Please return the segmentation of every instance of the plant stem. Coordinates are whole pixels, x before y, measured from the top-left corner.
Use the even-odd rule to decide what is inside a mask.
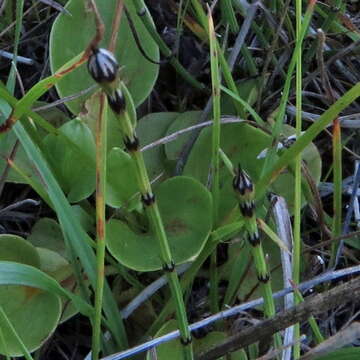
[[[314,316],[312,314],[308,319],[308,321],[315,337],[315,342],[318,344],[324,341],[325,340],[319,328]],[[296,301],[296,304],[301,304],[299,303],[304,302],[304,299],[301,293],[297,287],[295,285],[293,288]]]
[[[264,300],[264,310],[265,316],[269,318],[275,316],[275,306],[270,278],[270,273],[265,258],[256,220],[255,207],[254,199],[255,195],[254,187],[249,176],[239,165],[238,171],[233,180],[233,187],[239,201],[239,207],[243,217],[245,226],[247,239],[251,248],[252,255],[255,265],[259,282],[261,283],[261,287]],[[276,348],[281,348],[281,341],[280,334],[274,334],[274,343]]]
[[[235,82],[232,75],[231,70],[227,61],[224,55],[219,43],[215,36],[215,40],[220,65],[224,79],[229,89],[240,98],[238,90]],[[209,28],[206,14],[198,0],[191,0],[192,5],[200,23],[203,28],[209,37]],[[242,104],[237,101],[233,100],[234,106],[236,110],[240,117],[244,118],[246,117],[246,113]],[[250,54],[246,59],[250,60],[251,56]],[[252,67],[253,70],[257,72],[255,64],[255,69]],[[246,49],[245,47],[242,49]]]
[[[24,358],[27,360],[33,360],[33,359],[29,351],[26,346],[21,339],[16,330],[10,321],[2,307],[1,305],[0,307],[0,316],[1,322],[3,329],[6,325],[8,329],[8,333],[10,332],[17,345],[21,350],[23,353]],[[2,329],[1,332],[1,340],[4,342],[3,345],[6,346],[6,343],[2,340],[4,340]],[[7,358],[11,358],[7,355],[6,356]]]
[[[341,133],[341,129],[339,119],[340,118],[336,117],[333,122],[333,170],[334,194],[333,205],[334,213],[333,217],[332,238],[340,236],[342,232],[342,154]],[[331,253],[331,257],[329,263],[330,268],[334,266],[336,262],[337,252],[340,243],[334,242],[332,245]]]
[[[199,82],[182,66],[175,56],[173,56],[172,52],[166,44],[158,33],[155,27],[149,14],[147,9],[141,1],[142,0],[134,0],[134,4],[138,15],[146,29],[150,35],[157,44],[161,52],[165,57],[169,59],[169,62],[175,69],[180,76],[191,85],[200,90],[206,90],[206,86]]]
[[[221,12],[222,21],[225,25],[229,24],[230,31],[233,33],[238,33],[239,29],[235,14],[231,0],[220,0]]]
[[[105,211],[106,162],[107,134],[107,115],[106,96],[102,91],[99,97],[99,115],[96,122],[96,221],[97,243],[97,249],[96,253],[97,261],[97,272],[95,294],[95,311],[93,323],[92,350],[92,360],[98,360],[100,349],[101,327],[101,319],[105,270],[105,246],[106,242]]]
[[[219,204],[219,189],[220,185],[219,170],[220,156],[219,152],[220,148],[220,133],[221,129],[220,122],[221,115],[220,98],[220,77],[218,63],[218,51],[213,21],[210,10],[209,8],[208,17],[210,52],[211,74],[213,109],[212,142],[211,173],[211,190],[213,201],[213,225],[217,227]],[[215,249],[211,256],[210,263],[210,307],[213,314],[219,311],[218,286],[217,261],[217,251]]]
[[[314,9],[315,3],[316,5],[316,0],[311,0],[307,8],[298,38],[289,66],[279,107],[276,118],[275,123],[273,127],[273,137],[275,141],[273,141],[273,146],[270,150],[265,160],[261,176],[263,176],[273,164],[275,158],[277,146],[278,139],[282,130],[282,126],[284,119],[287,101],[289,96],[292,78],[293,71],[294,71],[297,59],[297,55],[301,50],[302,43],[304,39],[307,32]]]
[[[8,89],[12,94],[14,93],[16,78],[16,67],[18,51],[18,47],[19,45],[22,25],[23,15],[24,0],[17,0],[16,3],[16,21],[14,41],[13,49],[13,53],[14,57],[13,59],[11,68],[8,77],[7,81],[6,86]]]
[[[282,154],[276,162],[257,183],[257,187],[256,200],[261,199],[264,195],[268,186],[275,180],[280,173],[282,169],[288,166],[297,154],[303,150],[333,119],[337,117],[339,113],[360,96],[360,83],[357,83],[321,115],[319,119],[308,128],[304,134],[299,137],[293,145]]]
[[[238,221],[238,222],[226,225],[215,230],[211,233],[207,242],[205,246],[193,263],[183,276],[181,280],[181,284],[183,289],[189,286],[190,283],[193,282],[196,275],[200,269],[202,265],[210,255],[214,252],[217,245],[221,241],[225,241],[230,239],[238,234],[242,230],[243,226],[243,221]],[[168,301],[157,318],[153,323],[150,328],[144,336],[149,336],[159,330],[162,324],[171,313],[174,307],[172,302]]]
[[[129,94],[123,83],[120,83],[120,89],[116,90],[118,95],[117,99],[123,106],[117,107],[117,111],[113,110],[120,123],[124,137],[124,143],[127,150],[134,162],[136,170],[136,176],[141,197],[151,228],[154,232],[159,244],[161,258],[163,265],[163,269],[166,273],[175,306],[178,324],[181,335],[181,341],[184,346],[184,359],[189,360],[193,360],[193,351],[191,341],[191,334],[188,325],[185,306],[181,288],[178,276],[175,270],[175,264],[172,257],[166,233],[158,207],[155,196],[152,191],[151,185],[148,175],[138,139],[135,133],[134,126],[129,114],[135,112],[130,112],[128,106],[131,106],[127,100],[125,104],[125,99],[122,94],[123,92]],[[110,105],[112,100],[109,97]]]
[[[330,4],[330,8],[329,13],[326,14],[326,18],[325,19],[320,27],[325,34],[332,28],[334,21],[336,18],[340,10],[343,10],[343,4],[342,0],[335,0],[331,2],[334,4]],[[310,64],[314,55],[316,54],[316,50],[318,45],[319,45],[319,41],[317,40],[310,48],[305,55],[306,64]]]
[[[293,259],[292,268],[293,266],[293,281],[298,285],[300,281],[300,270],[301,248],[301,200],[302,196],[301,185],[301,168],[302,154],[300,151],[295,159],[295,173],[294,206],[294,226]],[[302,16],[302,4],[301,0],[296,0],[296,43],[299,43],[299,50],[296,54],[296,134],[297,138],[301,135],[302,125],[302,43],[301,38]],[[300,326],[298,322],[294,327],[294,343],[293,350],[294,358],[296,359],[300,358]],[[298,303],[296,296],[295,298],[295,304]]]

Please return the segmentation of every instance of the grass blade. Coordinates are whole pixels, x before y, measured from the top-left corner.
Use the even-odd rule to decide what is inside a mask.
[[[99,100],[99,115],[96,121],[96,222],[97,244],[96,257],[97,255],[97,271],[95,295],[95,313],[93,326],[92,343],[92,356],[93,360],[98,359],[100,348],[101,322],[101,318],[103,299],[103,295],[105,272],[105,257],[106,235],[105,201],[106,185],[106,169],[107,147],[107,103],[105,94],[101,93]]]
[[[277,177],[284,168],[289,165],[298,154],[305,149],[306,146],[310,144],[320,132],[324,130],[331,121],[338,116],[340,112],[348,106],[360,96],[360,81],[350,89],[320,116],[317,121],[310,126],[302,136],[298,138],[296,142],[290,148],[286,150],[264,175],[259,181],[257,185],[256,199],[260,199],[264,196],[266,189]]]
[[[28,156],[36,165],[40,173],[44,180],[49,197],[56,211],[62,229],[66,236],[65,237],[68,241],[67,246],[79,259],[93,287],[96,288],[96,261],[94,253],[90,246],[91,240],[73,215],[73,211],[71,207],[44,159],[39,149],[33,142],[20,122],[17,122],[13,129],[23,146]],[[121,348],[127,347],[127,341],[123,323],[110,289],[105,281],[104,296],[104,311],[109,323],[111,331],[116,341]]]
[[[213,201],[213,223],[215,227],[218,220],[220,182],[219,166],[220,162],[220,156],[219,152],[220,148],[220,133],[221,129],[220,122],[221,113],[220,102],[221,98],[220,93],[220,77],[218,63],[218,52],[216,40],[215,30],[210,8],[208,8],[208,25],[209,33],[210,53],[211,75],[212,90],[213,110],[212,137],[212,148],[211,165],[210,169],[211,173],[211,190]],[[217,261],[217,253],[215,248],[211,256],[210,263],[210,304],[211,310],[214,314],[219,311],[218,286]]]
[[[3,327],[6,323],[7,328],[11,330],[12,335],[16,340],[19,346],[22,350],[23,356],[24,356],[26,360],[33,360],[33,359],[30,353],[21,339],[16,331],[16,330],[11,323],[9,319],[1,306],[0,307],[0,323],[4,325],[2,325]],[[2,334],[1,332],[1,337],[3,338]]]

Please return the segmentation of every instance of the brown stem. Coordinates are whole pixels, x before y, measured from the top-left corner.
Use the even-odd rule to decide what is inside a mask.
[[[108,50],[114,53],[116,48],[116,44],[118,35],[118,31],[120,23],[123,10],[124,3],[123,0],[118,0],[116,5],[115,14],[112,25],[112,30],[109,44],[108,46]]]

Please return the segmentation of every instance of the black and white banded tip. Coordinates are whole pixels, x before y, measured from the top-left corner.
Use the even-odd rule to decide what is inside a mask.
[[[118,63],[113,53],[103,48],[94,49],[89,59],[87,64],[89,72],[93,78],[97,83],[109,83],[113,82],[116,78],[119,67]]]
[[[233,187],[236,192],[241,196],[249,195],[253,195],[254,189],[254,187],[250,177],[244,170],[242,170],[240,165],[239,164],[238,169],[238,170],[234,178],[233,179]]]
[[[111,95],[108,95],[108,102],[111,108],[116,114],[120,114],[125,110],[126,106],[126,101],[124,96],[121,90],[120,89],[116,89]]]

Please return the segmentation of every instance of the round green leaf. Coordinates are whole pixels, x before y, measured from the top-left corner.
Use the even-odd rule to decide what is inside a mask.
[[[173,258],[176,264],[185,262],[198,255],[204,245],[212,226],[212,210],[211,195],[205,187],[195,180],[187,177],[174,177],[160,184],[156,193],[161,214],[164,224]],[[162,268],[158,242],[152,231],[145,233],[136,233],[130,229],[128,225],[118,220],[110,220],[107,227],[107,241],[108,249],[117,260],[127,267],[140,271],[154,271]]]
[[[0,305],[23,342],[29,351],[33,351],[42,345],[55,329],[59,320],[61,312],[60,299],[57,295],[32,287],[20,285],[0,285]],[[0,235],[0,261],[9,261],[24,264],[39,268],[41,267],[41,260],[36,248],[30,243],[19,236],[11,235]],[[22,356],[22,351],[8,326],[9,325],[5,322],[0,326],[5,340],[6,348],[0,341],[0,353],[9,356]]]
[[[237,293],[241,302],[244,298],[249,299],[249,295],[251,294],[251,299],[262,297],[263,293],[258,279],[254,261],[249,248],[250,246],[247,242],[244,248],[241,243],[238,242],[230,245],[228,251],[229,257],[226,263],[220,267],[220,277],[225,280],[230,280],[233,268],[237,266],[238,262],[245,262],[244,266],[241,268],[242,272],[237,274],[239,279],[244,279],[241,283],[241,285],[238,284]],[[274,292],[283,288],[283,281],[281,264],[280,251],[279,247],[274,242],[267,238],[263,238],[262,245],[264,252],[267,256],[268,269],[273,270],[271,273],[271,284]]]
[[[328,354],[321,356],[315,358],[315,360],[358,360],[360,357],[360,348],[358,347],[348,347],[346,348],[340,349],[332,352]]]
[[[195,343],[194,342],[194,346],[196,353],[201,353],[207,350],[211,347],[223,341],[228,337],[225,333],[217,331],[213,331],[202,338],[201,339],[197,339]],[[220,357],[219,360],[225,360],[225,357]]]
[[[83,51],[88,45],[95,33],[95,26],[94,15],[86,7],[86,2],[75,0],[70,0],[66,7],[70,14],[63,13],[58,16],[54,23],[50,36],[50,62],[53,73],[71,59]],[[121,67],[121,78],[128,86],[136,105],[140,104],[150,93],[157,78],[159,66],[151,63],[143,57],[137,46],[125,16],[123,15],[118,33],[118,39],[115,54]],[[86,70],[86,66],[82,66],[66,76],[66,80],[57,83],[57,89],[61,97],[77,93],[91,86],[95,83]],[[130,14],[135,26],[137,34],[141,41],[142,46],[147,55],[156,61],[159,59],[159,49],[146,30],[136,12],[132,0],[125,0],[125,5]],[[96,0],[97,6],[103,20],[106,31],[101,46],[106,48],[109,43],[116,4],[116,0]],[[82,109],[84,103],[89,93],[66,104],[74,114],[78,114]]]
[[[137,181],[135,171],[134,163],[129,154],[118,148],[113,148],[108,155],[107,170],[106,200],[107,204],[113,207],[119,207],[124,206],[129,207],[129,201],[134,198],[134,194],[138,193]]]
[[[57,295],[34,288],[26,286],[8,285],[2,285],[0,288],[0,305],[6,314],[10,322],[15,329],[20,338],[30,352],[35,350],[41,346],[54,331],[59,321],[61,312],[61,304],[60,299]],[[22,356],[22,351],[7,324],[5,322],[0,326],[5,340],[6,348],[0,343],[0,353],[9,356]]]
[[[81,120],[75,119],[63,125],[59,130],[79,147],[75,148],[62,137],[50,134],[44,139],[44,144],[47,154],[49,160],[60,184],[67,195],[70,202],[77,202],[86,198],[93,193],[95,186],[95,146],[94,139],[89,128]]]
[[[287,204],[291,212],[294,206],[294,178],[293,174],[288,171],[284,171],[272,185],[272,191],[283,196],[287,200]],[[314,143],[310,143],[302,152],[302,158],[308,168],[310,173],[316,184],[318,184],[320,180],[321,176],[322,161],[318,150]],[[283,129],[284,135],[289,136],[295,134],[295,130],[292,126],[284,125]],[[305,197],[302,198],[303,204],[305,204]]]
[[[76,282],[73,273],[72,267],[66,259],[57,253],[51,250],[44,248],[37,247],[37,250],[40,257],[40,266],[41,270],[54,278],[64,287],[73,292],[76,287]],[[67,320],[71,317],[78,313],[78,310],[74,304],[67,299],[61,299],[62,305],[61,323]]]
[[[152,113],[140,119],[137,126],[136,131],[141,143],[141,148],[165,136],[169,125],[175,120],[179,113],[169,112],[161,112],[159,113]],[[155,178],[165,170],[165,154],[162,146],[157,146],[143,152],[143,154],[150,179]]]
[[[156,358],[159,360],[171,359],[174,360],[184,360],[183,346],[178,338],[176,339],[162,344],[156,347]],[[170,320],[162,326],[156,334],[155,337],[159,337],[160,336],[165,335],[177,329],[177,324],[175,320]],[[152,360],[151,350],[146,355],[146,360]]]
[[[59,283],[65,279],[72,274],[72,269],[68,261],[63,257],[59,254],[51,250],[44,248],[38,247],[37,249],[40,259],[40,268],[41,270],[57,280]]]
[[[39,268],[40,266],[40,259],[36,249],[32,244],[20,237],[15,235],[3,234],[5,235],[0,235],[0,261],[9,261],[16,262],[28,265]]]
[[[33,163],[31,158],[28,157],[24,150],[23,146],[19,143],[13,156],[13,162],[23,173],[29,177],[41,187],[42,185],[37,168]],[[13,151],[17,138],[12,130],[1,135],[0,148],[0,173],[2,173],[8,165],[7,163],[7,159]],[[57,108],[51,108],[39,112],[40,115],[54,126],[61,124],[67,119],[66,115]],[[6,180],[7,182],[22,183],[26,183],[26,179],[11,167],[10,168]],[[6,113],[11,111],[11,107],[2,99],[0,112]],[[42,137],[45,132],[40,126],[37,130],[41,135]],[[35,106],[47,104],[43,102],[36,102]],[[4,117],[0,115],[1,122],[5,121],[5,115]]]
[[[167,131],[166,136],[170,135],[178,131],[189,127],[194,125],[198,122],[201,115],[201,111],[187,111],[177,116],[169,127]],[[182,135],[181,135],[173,141],[165,144],[165,151],[166,155],[169,160],[177,160],[181,154],[182,149],[184,145],[187,141],[191,133],[188,132]]]
[[[30,177],[40,185],[41,183],[38,178],[38,174],[35,166],[31,160],[30,161],[21,144],[19,144],[17,149],[13,160],[16,166],[25,174]],[[17,138],[14,132],[10,131],[3,134],[2,135],[0,143],[0,172],[3,173],[8,166],[7,161],[14,148]],[[17,172],[11,167],[6,180],[6,181],[10,182],[19,183],[26,183],[26,180]]]
[[[37,221],[33,227],[31,233],[27,239],[30,243],[37,247],[43,247],[53,251],[65,257],[65,246],[63,237],[61,229],[59,225],[55,220],[48,218],[42,218]]]
[[[156,354],[158,360],[165,360],[169,359],[174,360],[182,360],[184,357],[183,346],[178,338],[164,343],[156,347]],[[193,337],[193,349],[195,354],[198,355],[203,352],[207,350],[211,347],[223,341],[227,338],[227,334],[223,332],[214,331],[199,339]],[[178,329],[176,320],[170,320],[162,326],[159,330],[155,335],[155,337],[159,337],[167,334],[177,329]],[[231,360],[236,360],[241,359],[237,354],[240,352],[236,352],[229,355]],[[152,360],[151,353],[149,350],[146,357],[146,360]],[[225,359],[225,357],[218,358],[221,360]]]
[[[240,98],[245,101],[251,106],[254,105],[257,99],[259,91],[259,87],[261,84],[262,77],[255,77],[257,78],[252,78],[239,81],[236,84]],[[221,108],[222,114],[227,115],[236,115],[237,113],[236,109],[234,105],[234,101],[232,97],[225,93],[223,93],[221,97]]]
[[[85,102],[84,107],[84,111],[81,112],[78,117],[80,119],[89,127],[93,135],[94,139],[96,138],[96,123],[99,116],[100,107],[99,106],[99,102],[101,91],[97,91],[88,98]],[[108,108],[106,112],[107,118],[107,150],[110,151],[113,147],[117,147],[122,146],[122,141],[123,135],[121,130],[121,126],[119,121],[114,115],[112,111]]]
[[[80,297],[74,295],[59,285],[57,281],[42,271],[32,266],[27,265],[14,262],[4,261],[0,261],[0,285],[17,285],[31,287],[44,291],[50,292],[59,296],[71,299],[80,311],[87,316],[92,316],[93,314],[92,308]]]
[[[221,148],[231,160],[235,167],[239,162],[243,169],[247,171],[255,184],[258,180],[265,160],[256,158],[262,151],[270,146],[271,142],[271,137],[263,131],[245,123],[227,124],[221,127]],[[203,184],[207,184],[211,157],[211,128],[207,128],[202,131],[195,144],[191,152],[184,170],[184,175],[188,175],[200,180]],[[222,162],[220,168],[220,198],[219,211],[220,219],[224,218],[236,205],[236,200],[232,186],[232,176]],[[273,183],[271,190],[286,198],[286,199],[291,210],[293,199],[294,179],[292,174],[286,173],[280,175],[278,179]],[[320,179],[321,162],[319,153],[314,145],[311,143],[303,154],[303,158],[306,162],[313,177],[317,184]]]
[[[81,206],[79,205],[72,205],[72,210],[74,215],[77,219],[81,226],[84,230],[85,232],[90,233],[95,232],[95,215],[94,217],[95,210],[92,206],[85,201],[81,201]],[[87,206],[89,206],[89,209],[87,209]]]

